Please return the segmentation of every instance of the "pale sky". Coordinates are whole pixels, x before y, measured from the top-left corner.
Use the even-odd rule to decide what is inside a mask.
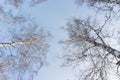
[[[70,18],[75,17],[83,18],[87,18],[87,16],[96,16],[93,13],[92,9],[89,8],[89,9],[84,6],[78,7],[79,6],[75,5],[74,0],[48,0],[45,2],[40,4],[35,6],[36,7],[29,7],[28,4],[24,4],[24,6],[21,11],[23,12],[20,12],[28,17],[35,18],[36,23],[40,26],[44,28],[45,31],[49,31],[52,35],[52,39],[50,41],[50,46],[49,50],[47,54],[46,65],[43,66],[39,71],[37,75],[34,79],[35,80],[77,80],[77,74],[75,74],[75,71],[68,67],[62,67],[60,66],[63,60],[61,59],[59,59],[56,57],[63,54],[63,51],[61,47],[58,43],[61,40],[65,40],[67,38],[67,34],[61,27],[65,26],[66,23]],[[0,37],[0,39],[4,39],[4,41],[8,40],[8,38],[4,38],[4,35],[2,34],[6,34],[7,30],[5,33],[6,28],[0,27],[0,30],[3,30],[4,32],[1,32],[2,37]],[[114,39],[111,44],[114,47],[116,47],[116,49],[120,49],[120,48],[118,45],[117,47]],[[7,7],[6,10],[10,8],[5,5],[2,6]],[[0,24],[3,25],[5,25],[1,22]],[[3,4],[1,0],[0,3],[1,4]],[[17,11],[16,12],[17,14]]]
[[[62,51],[61,47],[58,43],[58,41],[66,38],[67,36],[68,35],[64,32],[65,31],[60,28],[65,25],[65,24],[68,20],[70,18],[74,17],[85,16],[86,14],[90,14],[85,11],[84,12],[85,8],[79,8],[75,5],[73,0],[49,0],[46,2],[41,4],[36,6],[36,7],[29,9],[27,9],[27,14],[29,14],[33,17],[37,17],[36,18],[37,23],[39,23],[39,25],[43,26],[46,30],[50,31],[53,37],[51,41],[50,47],[47,57],[48,65],[43,66],[39,71],[39,73],[35,78],[35,80],[69,80],[67,79],[71,80],[75,80],[75,76],[77,75],[73,74],[73,70],[70,70],[66,68],[68,67],[64,68],[60,67],[61,63],[62,60],[58,59],[57,56],[58,55],[62,55],[63,52]]]
[[[62,26],[65,26],[65,24],[68,20],[69,19],[73,17],[77,17],[86,18],[88,14],[89,15],[92,15],[92,11],[91,10],[86,8],[87,7],[78,7],[76,4],[75,6],[74,0],[49,0],[45,2],[35,6],[36,7],[24,7],[21,13],[22,13],[27,16],[29,16],[36,19],[34,20],[42,27],[44,27],[44,31],[45,30],[49,31],[52,35],[53,36],[50,42],[50,48],[47,55],[47,61],[46,65],[45,65],[39,70],[38,75],[33,79],[36,80],[76,80],[76,76],[73,71],[74,70],[70,70],[70,68],[66,67],[67,68],[60,67],[62,60],[61,60],[57,58],[58,55],[62,55],[63,51],[58,43],[59,40],[62,40],[67,38],[67,35],[64,30],[61,29]],[[24,6],[29,6],[27,5],[26,5]]]
[[[51,42],[49,51],[47,57],[48,65],[43,66],[39,71],[38,75],[36,76],[34,80],[77,80],[76,76],[78,75],[74,74],[73,70],[71,70],[68,68],[67,67],[65,68],[60,67],[61,63],[62,60],[59,59],[55,56],[59,55],[63,55],[61,54],[63,53],[61,47],[58,43],[59,40],[63,40],[63,39],[67,38],[67,34],[60,28],[63,26],[65,26],[65,24],[70,18],[75,17],[86,18],[88,16],[95,16],[90,8],[89,9],[83,6],[81,7],[77,7],[79,6],[75,5],[74,0],[49,0],[46,2],[41,4],[36,6],[37,7],[27,9],[27,15],[29,14],[33,17],[35,17],[38,24],[42,26],[47,30],[50,31],[53,36],[52,40],[49,42]]]

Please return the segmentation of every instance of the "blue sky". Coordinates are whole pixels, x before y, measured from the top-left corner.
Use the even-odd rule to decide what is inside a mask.
[[[22,9],[23,9],[21,13],[29,17],[29,16],[36,19],[35,20],[37,23],[39,25],[45,29],[45,30],[49,31],[52,35],[53,36],[50,42],[50,48],[48,52],[47,58],[46,62],[47,61],[46,65],[45,65],[40,69],[38,74],[35,78],[34,80],[75,80],[76,74],[75,76],[73,70],[69,70],[71,69],[67,67],[66,68],[60,67],[62,60],[57,58],[58,55],[62,55],[63,51],[61,47],[58,43],[59,40],[62,40],[67,38],[67,34],[66,33],[61,27],[65,26],[65,24],[68,20],[69,19],[73,17],[79,17],[83,18],[88,17],[85,15],[92,15],[92,11],[83,6],[84,7],[79,7],[75,5],[74,0],[49,0],[45,2],[35,6],[36,7],[29,7],[26,3]],[[7,10],[10,6],[9,6],[5,9]],[[3,6],[6,7],[6,6],[7,5]],[[17,13],[18,12],[14,13],[17,14]],[[4,29],[3,27],[2,29]]]
[[[70,68],[64,68],[60,67],[61,63],[62,60],[58,59],[57,57],[58,55],[62,55],[63,51],[58,43],[59,40],[62,40],[67,38],[67,35],[64,30],[61,29],[62,26],[65,26],[65,24],[70,18],[75,17],[86,18],[88,16],[94,16],[96,15],[92,13],[94,12],[89,8],[89,9],[83,6],[79,7],[75,5],[74,0],[49,0],[41,4],[31,8],[26,7],[25,9],[24,7],[23,13],[27,15],[30,15],[31,17],[35,17],[36,22],[46,30],[47,30],[51,33],[53,37],[51,41],[50,42],[50,48],[47,57],[47,65],[43,66],[40,70],[38,74],[35,78],[35,80],[76,80],[76,75],[75,75],[73,70],[70,70]]]
[[[79,7],[79,8],[74,4],[74,0],[48,0],[48,1],[36,6],[32,8],[24,8],[24,14],[29,15],[36,18],[36,22],[43,27],[44,27],[45,30],[47,30],[51,33],[53,37],[51,41],[50,42],[50,48],[47,57],[47,62],[48,64],[42,67],[38,74],[35,78],[35,80],[69,80],[75,80],[75,75],[73,74],[73,70],[70,70],[70,68],[64,68],[60,67],[61,63],[62,60],[58,59],[57,57],[58,55],[62,55],[63,52],[60,45],[58,43],[59,40],[62,40],[67,38],[67,35],[64,30],[61,29],[62,26],[65,26],[65,24],[68,20],[69,19],[73,17],[80,17],[78,16],[86,17],[86,15],[91,15],[91,13],[89,9],[87,12],[86,8],[82,7]]]
[[[67,68],[60,67],[61,64],[63,60],[57,58],[58,55],[62,55],[63,53],[63,51],[60,45],[58,44],[59,40],[63,40],[67,38],[67,34],[61,27],[65,26],[65,25],[69,18],[75,17],[86,18],[88,16],[96,16],[93,13],[92,9],[89,8],[89,9],[84,6],[78,7],[79,6],[75,5],[74,0],[49,0],[45,2],[35,6],[36,7],[29,7],[26,3],[23,7],[21,11],[22,11],[21,13],[29,17],[29,16],[36,19],[34,20],[38,23],[37,24],[44,28],[44,30],[49,31],[52,35],[53,36],[51,40],[50,41],[50,47],[48,52],[46,61],[46,65],[45,65],[39,70],[38,74],[35,78],[34,80],[74,80],[78,79],[76,77],[75,71],[70,68],[66,67]],[[0,35],[4,35],[0,38],[4,38],[5,31],[6,29],[5,28],[0,27],[0,30],[4,30],[3,31]],[[7,40],[9,38],[6,38],[3,40]],[[1,25],[5,25],[2,23],[0,23]],[[115,41],[113,40],[112,42],[114,43]],[[6,7],[6,5],[3,6]],[[115,46],[116,48],[116,43]],[[16,13],[17,15],[17,12]]]

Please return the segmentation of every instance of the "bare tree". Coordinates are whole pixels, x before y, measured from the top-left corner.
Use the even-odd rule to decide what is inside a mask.
[[[119,71],[120,61],[119,62],[120,56],[120,51],[115,48],[116,47],[111,46],[107,39],[112,39],[110,38],[114,36],[110,34],[112,33],[110,32],[106,33],[107,29],[111,27],[114,27],[114,25],[109,25],[114,22],[118,23],[115,21],[114,21],[119,15],[119,0],[76,0],[76,3],[79,5],[83,4],[84,2],[88,4],[88,5],[96,10],[103,12],[104,18],[101,19],[102,21],[97,22],[96,17],[95,20],[91,17],[85,18],[87,19],[74,18],[67,23],[67,27],[65,27],[65,29],[68,33],[69,36],[67,41],[61,41],[62,44],[64,44],[64,47],[67,52],[65,53],[63,57],[65,61],[63,65],[66,66],[70,66],[77,67],[77,68],[80,72],[80,80],[114,80],[112,79],[118,80],[120,79],[120,75]],[[98,15],[100,14],[98,13],[97,13]],[[118,18],[117,20],[119,20]],[[119,40],[119,37],[118,38]]]
[[[2,80],[3,76],[8,80],[14,79],[15,80],[32,80],[34,75],[36,75],[39,69],[41,68],[45,61],[47,50],[48,52],[48,44],[47,42],[48,36],[47,34],[43,32],[44,31],[35,25],[30,25],[25,28],[23,26],[21,30],[18,30],[14,31],[14,29],[10,31],[11,33],[11,41],[7,42],[4,42],[0,43],[0,50],[1,54],[0,65],[0,75]]]
[[[120,60],[119,62],[120,55],[120,51],[115,49],[114,47],[110,46],[108,42],[104,39],[109,38],[111,38],[106,34],[104,34],[103,25],[101,28],[98,24],[94,23],[95,24],[91,23],[90,19],[83,20],[75,18],[73,20],[68,22],[66,30],[68,31],[69,39],[65,41],[61,41],[62,44],[65,44],[66,47],[64,47],[67,52],[63,57],[65,59],[65,63],[62,65],[67,66],[80,67],[81,74],[80,79],[81,80],[110,80],[110,75],[113,74],[113,73],[117,75],[111,75],[113,76],[117,76],[118,80],[120,77],[119,72]]]
[[[8,27],[4,28],[8,31],[6,35],[6,38],[9,37],[7,41],[6,41],[2,38],[1,37],[0,46],[0,80],[33,80],[33,77],[37,74],[38,70],[42,67],[45,62],[46,54],[48,50],[49,44],[48,46],[49,33],[44,31],[44,30],[33,21],[34,20],[27,17],[20,13],[16,15],[14,13],[14,9],[19,10],[24,2],[30,0],[3,0],[3,6],[0,6],[0,23],[2,23],[4,24],[0,26],[9,26],[9,29]],[[38,4],[39,3],[46,0],[31,0],[32,5]],[[5,5],[13,6],[12,8],[7,11],[4,8]],[[8,34],[10,35],[7,35]]]

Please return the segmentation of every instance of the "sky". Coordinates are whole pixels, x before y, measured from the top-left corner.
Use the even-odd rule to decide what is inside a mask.
[[[74,17],[86,18],[87,15],[91,16],[93,15],[94,17],[92,10],[89,9],[83,6],[79,7],[76,4],[75,6],[74,0],[49,0],[41,4],[31,8],[25,7],[23,13],[24,11],[24,14],[32,16],[30,17],[35,17],[36,22],[43,27],[44,27],[44,29],[49,31],[52,35],[53,37],[50,42],[50,48],[47,55],[47,65],[43,66],[39,71],[38,75],[36,76],[34,80],[77,80],[77,75],[73,69],[66,67],[62,67],[59,65],[61,65],[63,60],[57,58],[57,56],[62,55],[63,53],[63,51],[60,45],[58,44],[59,40],[65,40],[67,38],[67,34],[61,27],[65,26],[66,22],[70,19]]]
[[[53,36],[50,42],[50,48],[47,55],[47,65],[43,66],[39,71],[38,75],[36,76],[34,80],[75,80],[76,75],[74,74],[73,70],[70,70],[70,68],[66,67],[67,68],[63,67],[60,66],[63,60],[57,58],[58,55],[62,55],[63,51],[61,47],[58,43],[59,40],[62,40],[67,38],[67,34],[66,33],[61,27],[65,26],[65,24],[70,18],[75,17],[83,16],[84,17],[89,14],[90,14],[90,11],[83,11],[86,9],[83,7],[79,8],[75,5],[74,0],[49,0],[45,2],[32,8],[24,8],[24,14],[29,15],[32,17],[35,17],[36,22],[43,27],[44,27],[44,29],[49,31],[52,35]]]
[[[83,6],[79,7],[76,4],[75,6],[74,0],[49,0],[45,2],[32,8],[24,8],[25,11],[24,11],[26,15],[31,15],[29,16],[34,17],[36,18],[36,22],[43,27],[44,27],[44,29],[49,31],[52,35],[53,37],[50,42],[50,48],[47,55],[47,65],[43,66],[39,71],[38,75],[36,76],[34,80],[77,80],[76,76],[77,76],[73,70],[67,67],[66,68],[60,67],[62,60],[57,58],[58,55],[62,55],[63,51],[61,47],[58,43],[59,40],[63,40],[67,38],[67,34],[61,27],[65,26],[65,23],[70,19],[74,17],[86,18],[88,16],[96,16],[93,13],[92,9],[89,8],[89,9]],[[115,43],[114,45],[116,45]]]
[[[84,17],[92,12],[89,11],[91,10],[86,11],[84,7],[79,8],[75,5],[74,0],[47,0],[47,1],[33,7],[29,7],[29,5],[25,3],[20,13],[25,15],[32,18],[35,18],[36,23],[42,27],[43,27],[45,31],[49,31],[52,35],[52,39],[48,42],[50,42],[50,46],[49,50],[47,54],[46,63],[38,72],[39,73],[35,76],[34,80],[75,80],[76,75],[74,74],[73,70],[67,67],[61,67],[60,64],[61,66],[63,59],[58,59],[57,55],[58,56],[63,54],[63,51],[61,47],[58,43],[61,40],[63,40],[67,38],[67,34],[61,27],[65,26],[65,24],[69,19],[73,17],[77,17],[81,16]],[[7,26],[5,27],[0,27],[0,35],[2,35],[0,38],[7,42],[9,38],[8,37],[7,30],[8,32],[7,28],[12,27],[2,22],[0,24],[3,26]],[[9,5],[5,5],[3,0],[0,1],[1,6],[5,9],[6,13],[7,11],[8,13],[10,8],[13,13],[15,15],[19,14],[19,12],[13,7]],[[6,34],[4,36],[3,34]],[[7,0],[6,1],[7,3]]]
[[[27,6],[21,9],[23,9],[21,13],[29,17],[34,18],[35,18],[36,23],[42,27],[43,27],[45,31],[49,31],[52,35],[52,39],[48,42],[50,42],[50,46],[49,50],[47,54],[46,63],[38,72],[39,73],[35,76],[34,80],[77,80],[77,75],[74,70],[68,67],[62,67],[59,65],[61,65],[63,60],[58,58],[57,56],[59,56],[63,54],[65,52],[61,49],[63,48],[57,43],[61,40],[63,40],[67,39],[68,36],[66,32],[61,27],[65,26],[66,22],[70,19],[74,17],[85,18],[88,16],[96,16],[93,13],[92,9],[88,8],[86,8],[85,6],[77,7],[79,6],[75,5],[74,0],[47,0],[47,1],[33,7],[29,7],[26,3],[25,6]],[[113,43],[116,41],[112,40],[113,44],[116,48],[116,43]],[[2,32],[0,35],[2,35],[6,33],[7,32]],[[0,30],[6,29],[1,27],[0,26]],[[4,38],[4,36],[0,37],[3,38]],[[9,38],[5,38],[6,40]],[[1,24],[3,25],[3,23],[0,23]],[[3,6],[6,7],[6,5]]]
[[[34,11],[31,11],[31,16],[36,17],[36,21],[47,30],[52,34],[53,38],[52,38],[50,43],[50,47],[47,57],[48,65],[43,66],[40,70],[38,74],[35,78],[35,80],[69,80],[67,79],[72,80],[74,79],[74,74],[73,76],[72,71],[66,68],[60,67],[61,63],[61,60],[57,58],[58,55],[62,55],[63,52],[62,51],[61,47],[58,43],[59,40],[62,40],[66,38],[67,36],[68,35],[64,32],[65,31],[60,28],[65,25],[65,23],[70,17],[74,17],[74,16],[78,15],[79,12],[77,11],[77,7],[75,6],[73,1],[71,0],[58,0],[60,1],[56,0],[48,0],[48,1],[44,3],[39,5],[39,6],[36,7],[38,8],[31,9]]]

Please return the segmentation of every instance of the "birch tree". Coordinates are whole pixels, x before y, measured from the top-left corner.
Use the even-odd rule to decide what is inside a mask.
[[[21,11],[22,7],[22,4],[23,6],[24,2],[28,2],[32,8],[33,7],[37,4],[40,3],[45,0],[2,0],[1,2],[3,1],[3,3],[1,3],[0,9],[0,19],[1,27],[3,27],[3,30],[6,29],[7,33],[5,34],[2,33],[2,29],[1,30],[1,34],[2,34],[0,40],[0,80],[33,80],[33,78],[37,73],[41,67],[42,67],[45,62],[46,54],[48,50],[49,45],[48,44],[49,35],[47,31],[46,33],[33,19],[23,16],[25,15],[20,13],[14,14],[15,13]],[[5,36],[4,38],[2,37]],[[32,3],[32,6],[31,5]]]
[[[82,6],[83,3],[85,7],[86,6],[87,6],[95,11],[97,15],[101,15],[99,17],[95,16],[94,18],[93,16],[91,17],[89,16],[83,19],[81,17],[79,18],[73,18],[69,20],[64,28],[68,33],[68,40],[64,41],[59,41],[63,44],[63,48],[65,48],[66,53],[64,54],[63,59],[65,60],[63,64],[65,66],[71,66],[77,68],[77,70],[79,73],[79,80],[119,80],[120,78],[119,65],[120,67],[120,50],[113,46],[111,46],[112,41],[109,42],[109,40],[114,39],[116,39],[117,46],[119,46],[119,37],[120,39],[119,32],[119,27],[115,27],[118,26],[119,26],[119,20],[118,18],[120,14],[119,11],[120,11],[119,9],[120,1],[118,0],[76,0],[75,2],[78,6]],[[112,29],[110,28],[116,28],[115,32],[113,29]]]

